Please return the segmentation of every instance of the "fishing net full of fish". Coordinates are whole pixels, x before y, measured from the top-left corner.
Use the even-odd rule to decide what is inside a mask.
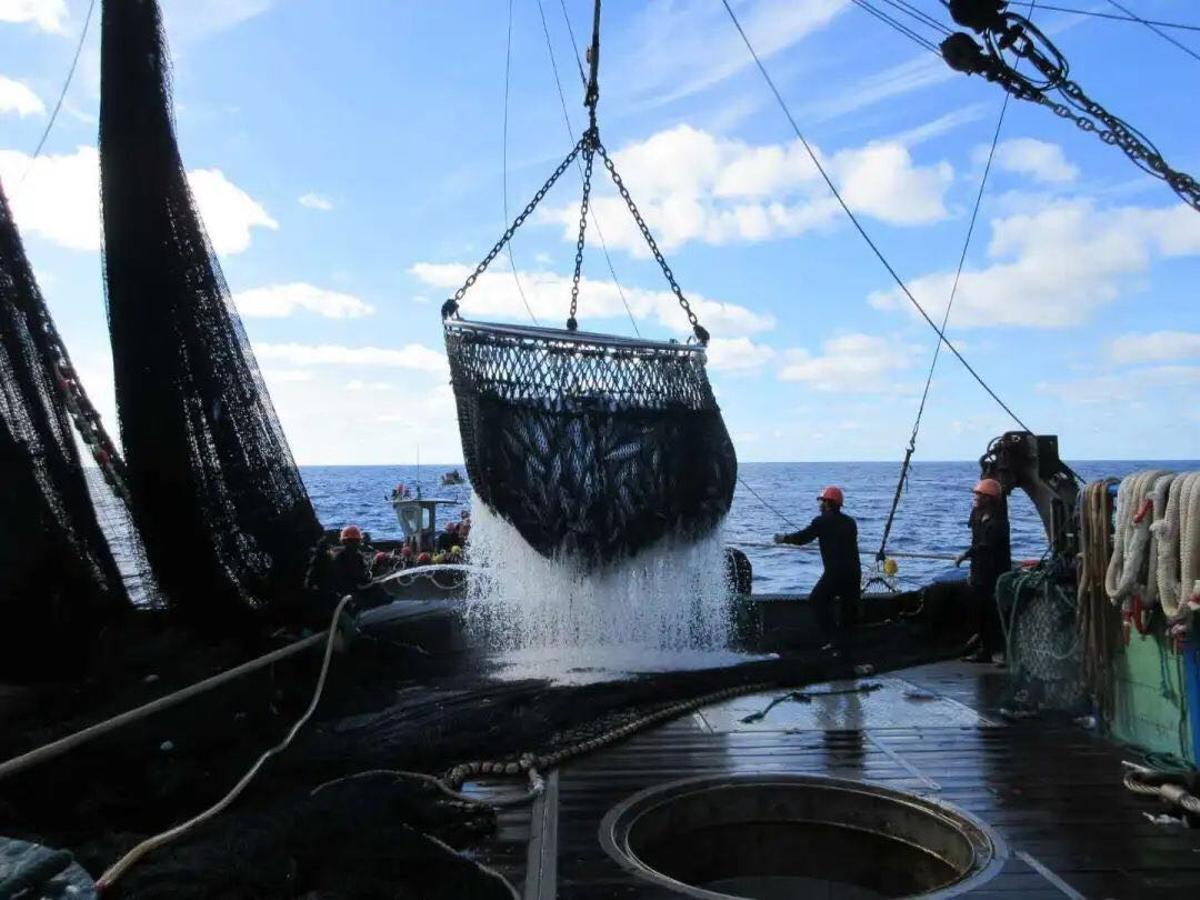
[[[464,456],[473,487],[487,505],[515,526],[524,539],[544,556],[568,559],[586,570],[634,555],[665,537],[696,539],[713,530],[730,509],[737,470],[735,452],[707,377],[705,351],[708,335],[691,309],[600,140],[594,124],[458,292],[443,307],[444,328]],[[577,331],[576,314],[594,155],[599,154],[693,327],[695,342],[654,341]],[[459,302],[558,178],[582,154],[584,185],[570,312],[566,329],[469,322],[458,317]]]
[[[319,526],[194,204],[176,140],[171,111],[169,65],[158,4],[152,0],[110,0],[102,5],[100,149],[108,311],[120,423],[135,521],[144,538],[147,555],[166,602],[198,624],[225,632],[250,621],[249,610],[279,607],[298,595]]]
[[[0,188],[0,618],[0,680],[62,674],[75,670],[96,630],[128,609],[128,598],[95,512],[72,432],[70,412],[85,415],[71,391],[74,375],[35,281],[5,195]],[[96,447],[97,462],[107,462],[108,450]]]

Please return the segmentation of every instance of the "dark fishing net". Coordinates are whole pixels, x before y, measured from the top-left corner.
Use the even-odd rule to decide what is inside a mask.
[[[97,520],[71,428],[66,399],[70,370],[57,351],[49,315],[26,257],[6,198],[0,189],[0,618],[0,679],[67,673],[77,669],[96,630],[128,608],[128,600],[112,555]]]
[[[200,624],[226,630],[251,610],[275,606],[294,597],[302,584],[310,547],[321,533],[217,262],[195,208],[175,138],[171,110],[169,67],[158,6],[153,0],[103,3],[100,147],[108,307],[118,405],[135,521],[143,536],[149,560],[167,602]]]
[[[519,328],[446,320],[445,333],[464,455],[472,485],[489,507],[512,523],[532,547],[548,557],[564,556],[589,567],[632,555],[669,535],[693,540],[711,531],[730,509],[736,477],[736,456],[704,369],[704,355],[697,347],[543,329]]]

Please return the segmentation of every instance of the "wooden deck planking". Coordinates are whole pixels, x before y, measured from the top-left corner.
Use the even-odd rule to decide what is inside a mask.
[[[972,898],[1062,898],[1081,895],[1114,898],[1200,896],[1200,833],[1150,824],[1142,813],[1160,813],[1158,806],[1126,791],[1120,783],[1122,750],[1068,723],[1029,721],[996,726],[996,702],[1004,679],[997,673],[957,664],[939,664],[899,674],[922,688],[972,707],[989,721],[971,727],[869,728],[863,730],[711,732],[689,716],[564,767],[559,784],[557,896],[565,900],[662,897],[660,890],[631,877],[605,855],[598,842],[599,821],[610,807],[638,790],[677,778],[737,771],[818,773],[877,782],[947,801],[987,821],[1006,839],[1013,854],[1000,874],[971,893]],[[1060,881],[1059,885],[1015,855],[1020,850]]]

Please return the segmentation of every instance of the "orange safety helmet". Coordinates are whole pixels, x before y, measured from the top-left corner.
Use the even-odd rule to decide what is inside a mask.
[[[361,541],[363,538],[362,530],[356,525],[350,524],[344,527],[340,533],[340,540],[343,544],[349,541]]]
[[[839,506],[843,505],[844,501],[844,496],[842,490],[835,486],[827,486],[818,497],[818,500],[828,501],[835,503]]]
[[[983,478],[977,483],[973,489],[973,493],[994,498],[1001,497],[1003,490],[1000,482],[992,478]]]

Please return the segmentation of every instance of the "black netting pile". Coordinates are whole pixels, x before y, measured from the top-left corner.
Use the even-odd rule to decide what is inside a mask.
[[[74,671],[82,661],[84,651],[97,629],[129,607],[125,590],[93,508],[59,384],[61,376],[50,336],[49,315],[28,263],[6,198],[0,189],[0,619],[0,680]]]
[[[445,332],[465,461],[474,488],[489,506],[512,523],[533,547],[546,556],[564,555],[589,567],[633,555],[668,535],[693,540],[711,531],[729,510],[736,478],[736,455],[706,375],[703,353],[694,347],[553,330],[484,325],[449,318]]]
[[[225,630],[255,608],[275,607],[294,598],[302,583],[310,548],[321,532],[190,193],[173,128],[168,61],[158,4],[150,0],[103,4],[100,146],[108,307],[121,431],[135,518],[159,586],[167,602],[199,624]]]

